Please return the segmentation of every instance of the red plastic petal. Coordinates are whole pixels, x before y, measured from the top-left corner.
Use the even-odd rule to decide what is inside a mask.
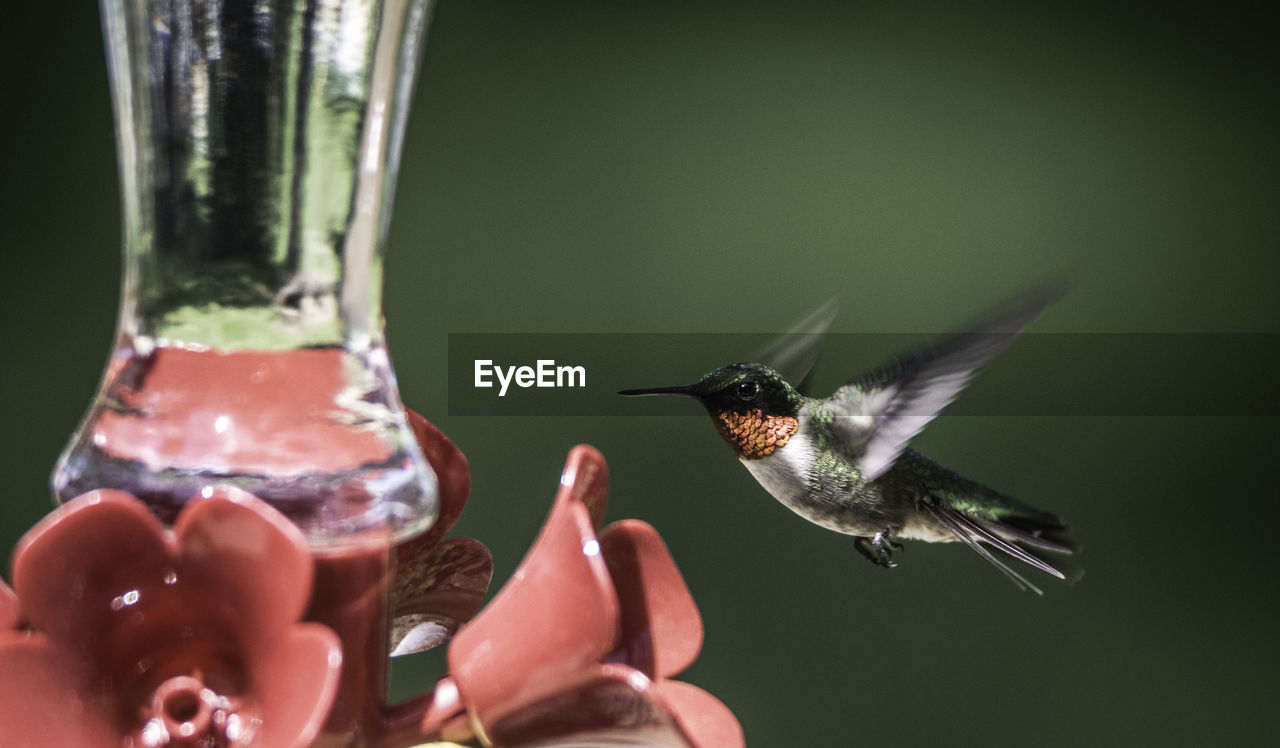
[[[703,641],[703,626],[697,607],[672,557],[657,531],[651,526],[639,520],[623,520],[612,525],[602,533],[600,540],[604,555],[621,603],[622,621],[619,650],[624,661],[656,678],[664,678],[684,670],[696,659]]]
[[[271,637],[302,616],[311,593],[314,566],[304,536],[287,518],[260,500],[241,490],[218,486],[209,498],[191,500],[178,517],[175,527],[181,562],[177,583],[222,613],[221,619],[237,629],[245,642],[255,637]]]
[[[0,632],[0,740],[6,748],[46,748],[50,746],[72,746],[92,748],[120,745],[120,737],[111,718],[111,711],[105,699],[91,689],[91,680],[79,667],[79,663],[62,648],[40,635],[29,636],[18,632]]]
[[[744,748],[745,740],[742,728],[730,710],[714,696],[695,686],[683,682],[664,680],[656,682],[651,690],[664,704],[696,748]]]
[[[560,690],[524,707],[500,720],[485,723],[486,735],[495,746],[546,745],[575,745],[641,746],[667,748],[688,748],[689,744],[673,716],[667,711],[665,701],[650,697],[654,684],[639,671],[620,665],[607,665],[594,668],[563,684]]]
[[[292,626],[283,638],[253,656],[252,689],[263,715],[261,730],[253,744],[286,748],[311,745],[325,722],[337,692],[342,663],[341,646],[337,636],[330,629],[318,624],[304,623]]]
[[[0,631],[16,628],[21,620],[21,616],[17,598],[15,594],[4,582],[0,580]]]
[[[22,611],[33,626],[64,643],[81,643],[97,640],[120,607],[119,600],[142,589],[159,586],[171,565],[172,552],[167,543],[164,529],[143,504],[127,493],[113,490],[91,491],[54,510],[23,536],[15,551],[13,565],[14,588],[21,602]]]
[[[423,453],[437,476],[439,499],[439,511],[434,526],[424,535],[409,544],[427,546],[433,545],[451,529],[465,507],[470,487],[470,476],[468,463],[462,452],[432,423],[416,412],[406,408],[405,411],[409,425]]]
[[[572,481],[563,487],[541,532],[512,578],[476,618],[460,630],[450,645],[448,663],[464,700],[487,723],[555,691],[593,665],[612,649],[618,633],[618,602],[585,506],[572,498],[574,486]],[[576,448],[569,458],[572,465],[585,454],[583,448]]]
[[[398,656],[429,649],[445,641],[480,609],[492,577],[492,556],[481,542],[468,538],[455,538],[446,540],[424,551],[419,558],[407,558],[397,548],[397,571],[392,588],[392,656]]]
[[[587,508],[593,527],[600,527],[603,523],[608,503],[609,477],[607,463],[599,451],[588,445],[577,445],[570,452],[561,476],[561,488],[557,496],[557,501],[567,498],[581,503]]]

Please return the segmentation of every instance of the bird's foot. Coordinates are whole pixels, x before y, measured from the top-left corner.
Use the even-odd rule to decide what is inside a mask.
[[[893,568],[898,564],[892,560],[892,551],[898,551],[903,549],[902,544],[894,541],[890,529],[886,528],[871,538],[863,537],[855,537],[855,547],[860,553],[874,564],[887,568]]]

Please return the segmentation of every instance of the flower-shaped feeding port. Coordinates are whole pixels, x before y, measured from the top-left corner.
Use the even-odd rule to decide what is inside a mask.
[[[286,518],[256,498],[232,488],[216,488],[189,502],[169,531],[137,499],[121,491],[92,491],[56,509],[23,537],[13,557],[15,602],[0,602],[0,623],[10,622],[10,631],[0,631],[0,731],[5,746],[305,746],[315,738],[333,701],[342,664],[341,646],[333,632],[320,624],[299,622],[312,591],[313,563],[302,534]]]
[[[518,570],[486,608],[451,641],[448,656],[450,675],[438,684],[422,728],[424,738],[473,745],[512,746],[591,742],[729,748],[744,745],[742,730],[730,711],[713,696],[690,684],[669,680],[696,659],[704,634],[698,610],[672,558],[657,532],[645,522],[624,519],[596,533],[607,503],[608,480],[605,460],[595,449],[581,445],[570,452],[551,513]]]

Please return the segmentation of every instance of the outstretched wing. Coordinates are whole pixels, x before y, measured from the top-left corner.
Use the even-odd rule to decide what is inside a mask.
[[[793,326],[789,331],[777,337],[764,349],[749,360],[764,364],[777,372],[798,391],[805,392],[815,363],[819,355],[821,343],[837,312],[837,301],[833,298],[827,301]]]
[[[960,393],[980,368],[1006,348],[1018,333],[1040,315],[1047,306],[1065,293],[1065,283],[1053,283],[1039,288],[1001,307],[932,346],[901,356],[888,364],[861,376],[837,390],[831,401],[836,415],[833,426],[856,460],[865,479],[872,482],[890,468],[914,436]]]

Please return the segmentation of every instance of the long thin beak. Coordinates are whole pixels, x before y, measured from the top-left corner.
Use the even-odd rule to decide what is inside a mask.
[[[672,395],[689,396],[694,396],[693,388],[690,386],[674,386],[666,387],[625,390],[618,392],[619,395],[626,396]]]

